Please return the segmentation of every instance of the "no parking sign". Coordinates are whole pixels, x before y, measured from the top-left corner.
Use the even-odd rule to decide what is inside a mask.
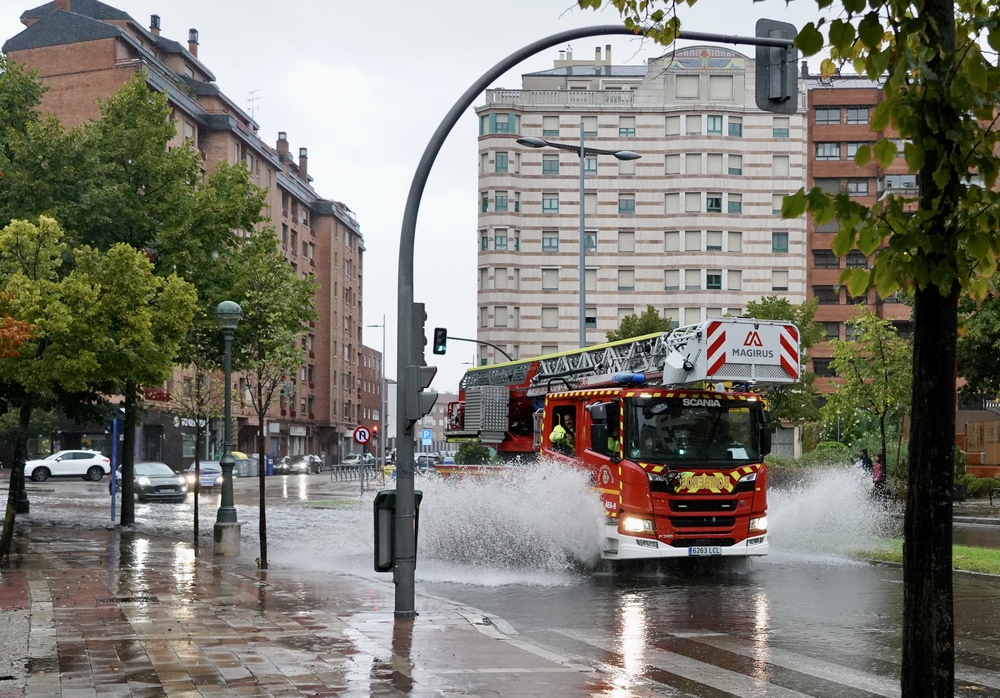
[[[358,426],[353,433],[353,439],[359,444],[363,445],[369,442],[371,438],[371,432],[366,426]]]

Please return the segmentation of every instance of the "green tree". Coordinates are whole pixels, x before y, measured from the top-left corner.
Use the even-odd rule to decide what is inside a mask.
[[[281,253],[272,230],[268,230],[245,239],[240,246],[232,251],[227,268],[232,280],[233,299],[241,305],[243,316],[233,341],[234,370],[242,371],[246,379],[247,395],[258,422],[259,486],[259,535],[260,547],[259,564],[262,569],[268,568],[266,524],[265,449],[265,417],[279,389],[289,383],[294,384],[306,350],[311,350],[306,341],[307,323],[316,319],[314,307],[317,284],[312,277],[301,278]],[[296,408],[298,398],[293,386],[290,398],[291,410]]]
[[[652,305],[648,305],[646,309],[641,315],[631,314],[623,317],[617,330],[606,333],[607,340],[611,342],[651,334],[670,331],[672,324],[672,318],[661,318],[658,312]]]
[[[832,340],[833,356],[831,365],[841,381],[836,391],[830,395],[823,409],[828,423],[837,414],[867,413],[877,425],[880,438],[880,453],[888,453],[887,426],[892,425],[900,428],[910,406],[912,352],[907,342],[899,338],[891,321],[882,320],[869,311],[865,310],[846,322],[853,330],[853,338],[849,340]]]
[[[798,328],[800,337],[801,365],[808,365],[810,349],[825,338],[825,332],[821,324],[814,320],[818,303],[816,299],[797,305],[790,303],[787,298],[767,296],[758,301],[749,301],[746,311],[747,316],[763,320],[790,321]],[[818,410],[815,404],[815,374],[811,371],[803,371],[799,383],[787,386],[776,386],[768,390],[768,407],[773,417],[799,423],[815,420],[818,416]]]
[[[957,348],[958,375],[962,376],[966,382],[961,391],[964,397],[968,399],[978,394],[987,394],[994,397],[1000,397],[1000,363],[995,359],[1000,353],[1000,298],[994,290],[980,303],[969,299],[963,302],[962,309],[965,331],[958,339]],[[1000,280],[995,278],[994,286]]]
[[[817,224],[840,221],[832,248],[841,257],[854,248],[875,258],[871,269],[846,269],[843,276],[851,296],[858,296],[874,284],[883,298],[902,288],[914,294],[912,413],[904,521],[904,610],[901,690],[906,696],[948,696],[954,692],[954,625],[952,579],[952,522],[951,489],[953,480],[958,300],[963,291],[982,298],[999,261],[1000,229],[996,104],[1000,101],[1000,65],[984,54],[984,47],[1000,50],[996,2],[956,2],[952,0],[841,0],[842,11],[833,20],[821,19],[801,28],[794,43],[808,57],[828,47],[829,57],[821,62],[821,74],[830,76],[845,64],[872,80],[881,80],[883,99],[872,112],[871,131],[889,135],[859,149],[854,161],[861,166],[873,161],[885,168],[896,159],[896,136],[904,142],[904,157],[910,171],[920,174],[917,200],[891,193],[867,207],[845,195],[803,190],[785,199],[782,215],[791,219],[811,210]],[[645,33],[664,45],[672,44],[680,27],[677,6],[692,5],[698,0],[606,0],[623,14],[626,26]],[[577,0],[581,7],[599,8],[605,0]],[[833,0],[816,0],[819,8],[831,7]]]
[[[471,442],[467,442],[461,444],[455,456],[455,464],[478,465],[490,464],[490,451],[487,447]]]

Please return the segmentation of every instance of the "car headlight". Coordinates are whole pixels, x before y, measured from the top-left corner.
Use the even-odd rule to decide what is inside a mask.
[[[194,474],[190,473],[185,476],[188,484],[194,484],[195,478]]]
[[[750,519],[749,528],[750,533],[766,532],[768,524],[767,517],[766,515]]]
[[[650,519],[630,515],[626,515],[621,520],[621,524],[622,530],[632,533],[655,533],[655,527],[654,522]]]
[[[216,485],[221,485],[223,482],[223,477],[221,473],[216,479],[215,482]]]
[[[150,485],[150,481],[148,477],[143,476],[137,479],[137,484],[144,487]]]

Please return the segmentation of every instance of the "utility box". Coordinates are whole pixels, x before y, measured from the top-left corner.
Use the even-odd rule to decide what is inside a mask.
[[[395,526],[396,490],[380,490],[376,495],[374,502],[374,568],[376,572],[387,572],[392,571],[395,558]],[[414,490],[414,568],[416,563],[416,553],[417,535],[419,527],[419,508],[422,497],[422,491]]]

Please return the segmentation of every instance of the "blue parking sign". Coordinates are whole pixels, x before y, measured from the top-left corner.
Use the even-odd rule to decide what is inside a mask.
[[[421,435],[422,445],[431,445],[432,441],[432,429],[421,429]]]

